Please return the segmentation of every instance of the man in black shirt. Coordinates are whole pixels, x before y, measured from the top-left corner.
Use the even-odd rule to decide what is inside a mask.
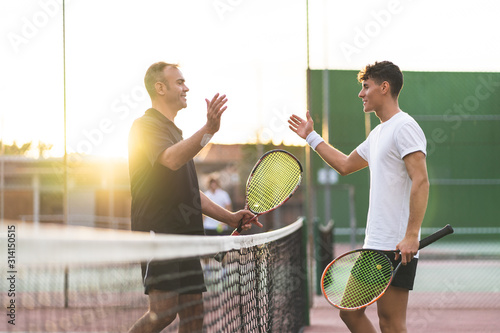
[[[221,207],[210,200],[200,191],[193,159],[219,129],[222,115],[226,109],[227,96],[217,94],[210,100],[206,99],[207,107],[207,123],[189,138],[183,139],[181,130],[173,123],[178,112],[187,106],[186,94],[189,90],[185,84],[185,80],[177,65],[160,62],[150,66],[145,76],[145,85],[152,101],[152,107],[140,118],[135,121],[131,129],[129,139],[129,168],[132,198],[132,230],[160,233],[177,234],[204,235],[202,213],[236,228],[240,221],[245,221],[242,228],[249,229],[252,223],[258,226],[263,226],[257,221],[248,222],[254,216],[249,210],[242,210],[233,213]],[[206,291],[200,261],[195,259],[174,262],[152,261],[142,264],[142,270],[145,292],[149,297],[149,311],[135,323],[129,332],[158,332],[167,326],[179,315],[179,332],[201,332],[203,323],[203,309],[202,292]]]

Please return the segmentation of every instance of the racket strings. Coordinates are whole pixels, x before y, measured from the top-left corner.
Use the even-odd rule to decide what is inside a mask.
[[[278,206],[291,195],[299,185],[301,180],[302,172],[300,165],[293,157],[286,153],[277,151],[279,152],[273,152],[265,156],[260,162],[254,171],[247,185],[247,198],[248,208],[256,213],[262,213],[270,210]]]
[[[325,295],[330,302],[336,306],[345,309],[355,309],[370,303],[377,299],[384,291],[391,280],[393,268],[391,263],[385,255],[375,251],[365,251],[360,251],[352,252],[336,260],[328,269],[324,274],[323,283],[323,290]]]

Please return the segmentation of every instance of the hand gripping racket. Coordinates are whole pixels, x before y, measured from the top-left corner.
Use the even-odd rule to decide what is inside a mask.
[[[324,270],[321,280],[322,291],[326,299],[334,306],[342,310],[357,310],[365,307],[375,302],[384,294],[401,265],[401,260],[395,268],[393,268],[391,261],[383,252],[377,250],[365,249],[358,249],[346,253],[333,260]],[[446,225],[445,227],[425,238],[420,241],[419,249],[423,248],[445,236],[453,233],[453,229],[450,225]]]
[[[263,155],[256,164],[249,175],[246,186],[246,208],[256,215],[252,219],[252,220],[263,214],[271,211],[277,208],[287,201],[299,187],[302,177],[303,170],[299,161],[289,152],[282,150],[271,150]],[[233,231],[232,236],[239,235],[242,230],[242,220],[238,228]],[[216,261],[221,262],[225,255],[222,251],[215,256]]]

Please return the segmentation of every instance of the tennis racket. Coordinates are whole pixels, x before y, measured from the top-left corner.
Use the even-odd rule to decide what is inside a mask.
[[[401,260],[394,269],[390,259],[382,251],[367,249],[358,249],[346,253],[333,260],[324,270],[321,280],[322,291],[326,299],[334,306],[342,310],[357,310],[365,307],[375,302],[384,294],[401,265]],[[450,225],[446,225],[445,227],[425,238],[420,241],[419,250],[449,234],[453,234],[453,229]]]
[[[246,202],[245,207],[255,215],[252,220],[263,214],[271,211],[283,205],[293,194],[299,186],[302,179],[303,170],[299,161],[289,152],[282,150],[271,150],[263,155],[255,165],[250,174],[247,180],[246,189]],[[240,234],[242,230],[242,220],[238,228],[233,231],[231,235],[235,236]],[[225,253],[221,252],[216,255],[215,259],[220,262],[224,259]]]

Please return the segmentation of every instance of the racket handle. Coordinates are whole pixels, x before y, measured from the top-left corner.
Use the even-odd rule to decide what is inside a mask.
[[[453,233],[454,231],[451,225],[447,224],[446,226],[434,233],[421,240],[419,244],[419,249],[421,249],[440,239],[445,236]]]
[[[240,220],[238,227],[232,232],[230,236],[239,236],[242,230],[243,220],[244,219]],[[222,262],[225,256],[225,252],[218,252],[214,257],[214,259],[220,263],[221,262]],[[252,221],[256,219],[257,218],[259,214],[255,214],[251,219],[247,221],[247,223]]]

